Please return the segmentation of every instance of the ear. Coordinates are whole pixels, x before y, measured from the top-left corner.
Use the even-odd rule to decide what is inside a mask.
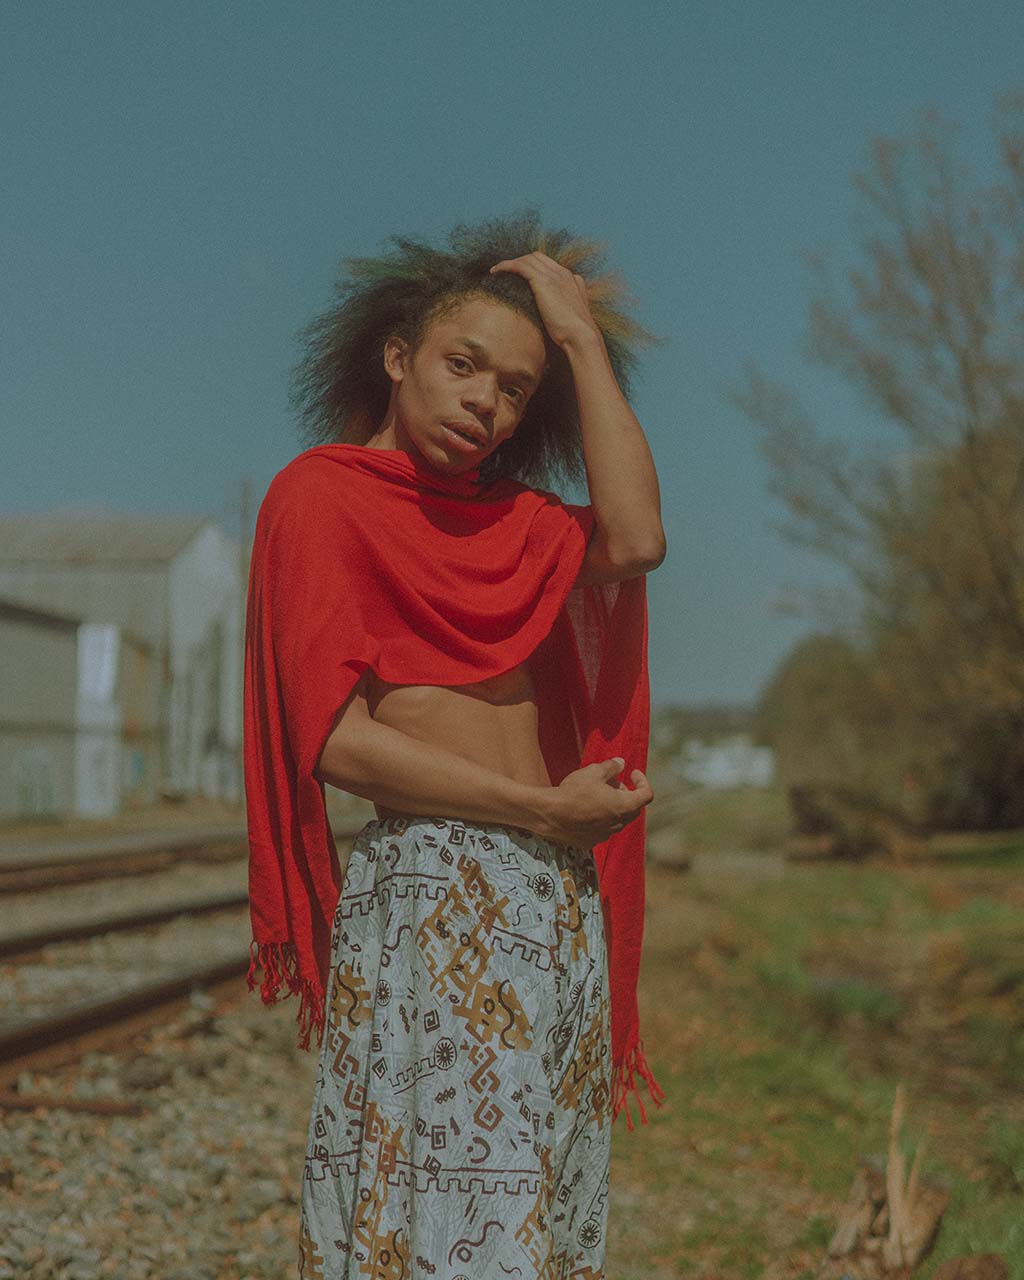
[[[396,383],[400,382],[404,376],[406,363],[408,356],[408,345],[405,340],[397,335],[391,335],[386,341],[383,356],[383,361],[385,370],[391,380]]]

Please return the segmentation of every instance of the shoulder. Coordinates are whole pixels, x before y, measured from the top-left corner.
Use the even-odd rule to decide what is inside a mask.
[[[347,468],[338,465],[316,449],[310,449],[294,457],[273,476],[258,509],[254,532],[257,541],[268,541],[279,546],[289,545],[296,539],[302,542],[319,541],[328,536],[335,536],[344,523],[346,509],[352,506]]]
[[[588,504],[579,504],[566,501],[555,492],[531,486],[517,480],[504,479],[492,482],[490,493],[496,498],[507,498],[538,509],[557,512],[574,519],[585,517],[584,513],[592,513],[592,506]]]
[[[568,502],[555,493],[540,489],[531,490],[538,501],[553,518],[568,523],[580,525],[589,533],[594,518],[592,505]]]
[[[278,471],[269,484],[264,501],[264,506],[288,508],[343,491],[348,481],[348,469],[341,460],[327,452],[330,446],[315,446],[297,455]]]
[[[294,457],[276,474],[271,484],[283,489],[313,486],[329,482],[340,484],[349,469],[345,464],[345,458],[332,446],[318,445],[305,450]]]
[[[516,518],[529,528],[531,538],[547,545],[558,544],[567,549],[574,545],[582,550],[589,543],[594,526],[593,505],[568,502],[554,492],[517,483],[517,489],[511,505]]]

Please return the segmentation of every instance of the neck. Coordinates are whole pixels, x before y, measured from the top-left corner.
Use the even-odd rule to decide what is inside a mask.
[[[386,417],[380,428],[366,441],[365,447],[407,455],[416,468],[427,467],[437,474],[451,478],[466,477],[474,480],[479,475],[479,464],[472,466],[464,465],[462,461],[448,457],[438,445],[437,456],[432,457],[418,446],[410,435],[395,421]]]
[[[317,446],[329,456],[346,457],[353,461],[360,459],[375,473],[400,478],[406,483],[411,482],[418,487],[474,497],[479,495],[483,484],[479,476],[479,467],[461,471],[444,471],[432,465],[414,445],[407,448],[388,447],[376,441],[365,444],[339,443]]]

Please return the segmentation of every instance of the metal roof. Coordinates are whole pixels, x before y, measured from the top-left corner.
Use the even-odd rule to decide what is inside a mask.
[[[82,622],[82,618],[24,605],[19,602],[0,597],[0,621],[24,622],[39,626],[49,627],[58,630],[76,631]]]
[[[80,514],[58,510],[48,512],[0,516],[0,562],[83,564],[107,564],[169,561],[176,556],[211,518],[204,515],[129,514],[112,512]]]

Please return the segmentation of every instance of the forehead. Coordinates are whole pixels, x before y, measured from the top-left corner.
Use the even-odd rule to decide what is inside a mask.
[[[546,352],[543,336],[533,322],[520,312],[495,299],[476,297],[462,301],[432,320],[425,338],[432,343],[462,343],[489,360],[504,365],[515,365],[539,377],[544,367]]]

